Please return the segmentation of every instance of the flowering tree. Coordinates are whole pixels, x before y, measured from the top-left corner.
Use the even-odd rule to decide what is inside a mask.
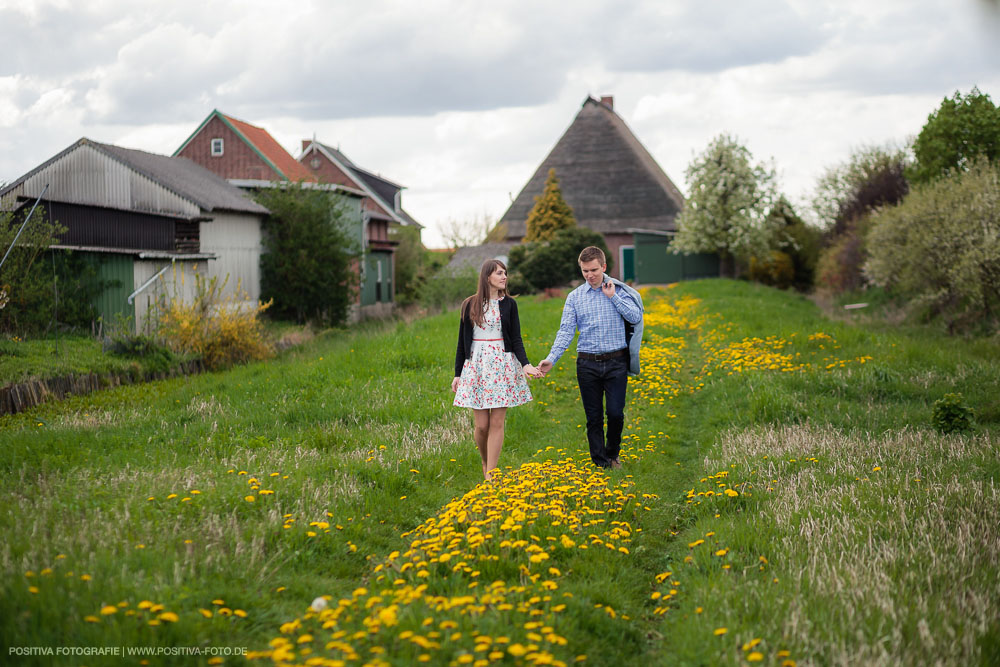
[[[778,246],[780,221],[767,215],[777,198],[774,169],[763,164],[752,164],[752,155],[748,149],[727,135],[720,135],[711,142],[705,151],[694,159],[685,172],[691,188],[684,210],[677,218],[678,232],[670,246],[675,253],[715,252],[720,255],[720,275],[732,277],[735,273],[735,260],[744,261],[753,256],[764,257]]]

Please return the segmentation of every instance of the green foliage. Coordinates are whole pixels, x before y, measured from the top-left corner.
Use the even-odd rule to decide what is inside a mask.
[[[951,98],[945,98],[938,109],[931,114],[914,143],[913,149],[917,162],[908,172],[908,176],[914,183],[927,183],[943,176],[950,170],[968,170],[979,156],[993,162],[1000,159],[1000,108],[994,105],[990,97],[974,87],[965,97],[957,90]]]
[[[563,198],[556,173],[554,168],[550,168],[547,177],[542,194],[535,197],[535,203],[526,220],[526,242],[545,241],[551,239],[559,230],[577,227],[577,223],[572,210]]]
[[[207,280],[195,273],[196,287],[195,299],[188,301],[177,295],[160,304],[156,335],[163,338],[171,349],[177,353],[194,355],[202,359],[208,368],[217,369],[270,357],[274,352],[259,317],[271,304],[259,304],[250,308],[245,307],[245,294],[234,293],[227,297],[222,296],[225,283],[220,285],[216,277]]]
[[[827,169],[819,179],[812,202],[813,210],[820,226],[833,238],[847,232],[854,223],[880,207],[896,204],[903,199],[910,189],[904,175],[908,162],[906,150],[892,145],[878,146],[862,146],[854,151],[846,161]]]
[[[751,258],[749,268],[749,276],[751,280],[782,289],[786,289],[792,286],[795,280],[796,271],[792,257],[786,252],[774,250],[766,261],[762,261],[755,257]]]
[[[789,287],[793,286],[800,291],[807,291],[812,287],[821,244],[821,232],[816,228],[806,223],[796,212],[788,200],[782,195],[769,214],[772,219],[768,226],[775,229],[777,246],[780,252],[788,257],[791,262],[792,270],[792,277],[784,286]],[[779,286],[779,282],[765,282],[765,284]],[[772,273],[778,266],[773,266],[767,272]],[[777,280],[777,276],[773,275],[770,280]]]
[[[833,237],[819,253],[816,267],[815,282],[816,287],[835,293],[861,289],[868,284],[863,271],[864,264],[868,257],[865,234],[870,226],[868,218],[861,218],[850,225],[840,234]]]
[[[93,264],[80,255],[72,252],[48,250],[66,230],[58,222],[49,220],[44,206],[38,206],[0,271],[0,291],[6,292],[6,298],[0,297],[0,331],[9,335],[36,336],[57,328],[66,329],[89,330],[91,322],[96,315],[94,300],[104,288]],[[23,217],[0,211],[0,258],[12,242],[23,221]]]
[[[396,302],[401,306],[406,306],[419,300],[422,287],[426,282],[431,272],[426,261],[427,253],[421,241],[419,228],[406,226],[394,225],[389,228],[389,238],[398,243],[394,255],[396,287]]]
[[[257,201],[272,211],[266,223],[263,243],[265,251],[261,258],[261,291],[263,300],[273,300],[272,316],[301,322],[309,321],[324,326],[338,325],[346,321],[351,305],[355,303],[358,279],[355,267],[359,251],[356,239],[360,229],[360,222],[351,220],[338,195],[297,185],[262,189],[256,196]]]
[[[930,314],[943,316],[952,330],[972,326],[995,326],[1000,305],[1000,167],[980,160],[966,171],[955,171],[932,183],[918,187],[897,207],[882,210],[873,217],[867,245],[870,256],[863,268],[873,284],[888,288],[897,295],[929,308]]]
[[[142,360],[144,369],[154,371],[165,371],[171,368],[179,361],[179,357],[165,344],[163,340],[154,336],[139,333],[135,333],[134,323],[131,317],[126,318],[119,315],[118,320],[109,326],[109,332],[103,343],[103,350],[112,355],[131,359]]]
[[[469,267],[453,274],[445,271],[439,271],[430,277],[421,291],[421,303],[431,308],[441,310],[455,306],[467,297],[475,292],[478,278],[478,267]]]
[[[608,270],[610,270],[612,262],[608,248],[602,234],[580,226],[558,230],[549,241],[522,244],[511,249],[509,256],[512,272],[517,272],[532,287],[537,290],[561,286],[581,277],[578,259],[580,252],[589,245],[600,248],[608,259]]]
[[[671,251],[677,253],[717,252],[720,256],[722,275],[731,276],[735,274],[734,260],[746,261],[753,255],[764,256],[777,247],[778,221],[768,215],[777,198],[774,169],[764,164],[752,164],[751,152],[735,139],[721,134],[713,140],[702,154],[696,157],[685,171],[692,192],[686,201],[684,210],[677,219],[678,232],[671,245]]]
[[[948,393],[933,403],[932,425],[939,432],[945,434],[964,432],[971,430],[974,410],[965,404],[961,393]]]

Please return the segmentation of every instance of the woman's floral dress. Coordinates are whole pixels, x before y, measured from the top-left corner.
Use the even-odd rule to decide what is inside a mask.
[[[474,326],[471,356],[464,364],[454,402],[454,406],[478,409],[503,408],[521,405],[532,400],[526,377],[520,364],[513,354],[504,351],[498,300],[490,300],[485,310],[483,326]]]

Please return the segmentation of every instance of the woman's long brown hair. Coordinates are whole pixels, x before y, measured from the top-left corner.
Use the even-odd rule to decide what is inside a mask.
[[[482,326],[484,319],[484,307],[489,301],[490,289],[489,276],[499,267],[507,271],[507,267],[502,261],[495,259],[490,259],[483,262],[480,272],[477,290],[475,294],[469,297],[464,301],[460,312],[463,319],[468,318],[475,326]],[[506,289],[500,289],[497,295],[502,298],[507,295]]]

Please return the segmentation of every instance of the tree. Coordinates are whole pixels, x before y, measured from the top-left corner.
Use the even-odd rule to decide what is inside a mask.
[[[905,175],[908,161],[905,149],[888,144],[883,146],[863,146],[854,150],[846,161],[826,169],[818,181],[812,204],[820,227],[828,232],[830,238],[842,233],[855,221],[881,206],[894,205],[901,201],[910,190]]]
[[[339,196],[322,190],[309,189],[296,185],[263,189],[255,198],[272,212],[265,224],[264,249],[261,259],[261,292],[263,300],[273,299],[272,313],[278,317],[290,318],[299,322],[310,321],[326,326],[344,323],[356,296],[357,275],[354,269],[359,252],[344,205]]]
[[[96,314],[93,299],[103,291],[107,283],[99,278],[95,266],[80,255],[69,252],[49,249],[67,229],[56,221],[51,220],[44,206],[38,206],[0,270],[0,331],[9,334],[29,335],[44,333],[53,327],[88,328]],[[0,259],[10,246],[24,220],[26,209],[17,214],[0,211]]]
[[[926,183],[941,177],[951,169],[967,170],[978,155],[993,161],[1000,159],[1000,108],[995,106],[988,95],[974,87],[965,97],[957,90],[951,98],[944,98],[939,108],[931,114],[912,146],[916,162],[907,175],[915,183]]]
[[[751,165],[752,156],[749,150],[727,135],[720,135],[711,142],[704,153],[694,159],[685,172],[691,187],[691,194],[677,220],[678,231],[670,247],[674,253],[717,252],[720,257],[720,275],[731,277],[735,275],[735,260],[744,261],[755,255],[763,258],[776,247],[776,222],[767,216],[777,196],[774,169],[763,164]]]
[[[502,240],[503,237],[495,238],[496,227],[494,221],[487,213],[483,212],[464,219],[450,218],[437,224],[438,230],[448,247],[453,248],[476,246],[491,240]]]
[[[910,189],[905,176],[908,160],[905,149],[889,144],[882,146],[863,146],[855,150],[846,161],[827,169],[819,179],[812,205],[822,228],[827,230],[823,248],[818,259],[815,280],[817,286],[837,292],[863,288],[866,283],[862,268],[867,258],[865,235],[868,228],[867,217],[881,208],[895,205],[902,201]]]
[[[804,292],[812,287],[815,269],[820,249],[821,232],[808,224],[795,212],[794,208],[785,196],[781,195],[767,217],[771,218],[767,225],[777,231],[776,249],[768,256],[751,260],[751,279],[780,287],[793,287]]]
[[[872,226],[868,236],[870,256],[863,269],[872,282],[917,305],[926,306],[930,315],[944,316],[950,330],[983,324],[995,331],[1000,300],[1000,167],[981,157],[965,171],[955,170],[935,181],[918,187],[898,206],[881,210],[870,218]]]
[[[542,194],[535,197],[535,203],[526,220],[525,242],[544,241],[551,239],[558,230],[576,227],[577,223],[571,208],[563,198],[556,173],[554,168],[550,168],[547,177]]]
[[[580,252],[588,246],[595,246],[602,249],[608,259],[609,271],[611,267],[610,253],[603,236],[599,233],[589,229],[580,227],[559,229],[549,241],[527,243],[512,247],[509,256],[512,275],[520,274],[533,288],[538,290],[565,285],[581,276],[578,260]]]

